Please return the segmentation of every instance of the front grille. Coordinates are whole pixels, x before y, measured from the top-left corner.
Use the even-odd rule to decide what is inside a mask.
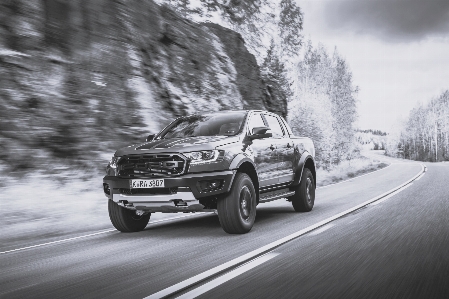
[[[143,194],[154,195],[165,195],[176,194],[177,192],[177,188],[142,188],[136,189],[120,188],[119,190],[120,194],[129,195]]]
[[[131,155],[122,157],[118,163],[118,176],[130,178],[147,177],[153,178],[160,177],[168,177],[180,175],[185,172],[186,162],[182,157],[176,154],[144,154],[140,155]]]

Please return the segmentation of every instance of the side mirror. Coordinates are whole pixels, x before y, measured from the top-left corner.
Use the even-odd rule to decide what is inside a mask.
[[[272,130],[268,127],[254,127],[252,131],[252,135],[248,136],[252,139],[259,139],[272,137],[272,133],[266,131]]]
[[[149,137],[146,138],[146,142],[149,142],[153,140],[155,136],[155,134],[151,134],[147,136]]]

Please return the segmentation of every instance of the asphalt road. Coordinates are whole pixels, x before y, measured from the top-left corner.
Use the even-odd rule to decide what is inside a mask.
[[[209,291],[198,298],[292,298],[449,298],[449,164],[430,164],[426,175],[398,194],[382,202],[372,204],[356,213],[350,214],[314,232],[310,233],[274,250],[270,260]]]
[[[216,214],[206,214],[149,225],[144,232],[129,234],[111,232],[65,242],[0,254],[0,298],[105,298],[143,298],[225,263],[364,202],[402,184],[421,171],[421,164],[399,162],[377,172],[317,190],[315,207],[311,213],[295,213],[289,202],[281,200],[258,206],[256,222],[251,232],[244,235],[228,235],[221,229]],[[449,164],[429,164],[426,174],[403,191],[380,203],[361,209],[276,248],[273,252],[261,257],[258,265],[234,277],[227,280],[219,276],[208,279],[217,285],[201,295],[205,298],[265,298],[362,297],[409,298],[417,294],[425,298],[436,297],[441,294],[449,298],[448,280],[449,276],[448,230],[449,202]],[[201,292],[202,286],[197,285],[185,291],[186,297],[191,297],[191,291]]]

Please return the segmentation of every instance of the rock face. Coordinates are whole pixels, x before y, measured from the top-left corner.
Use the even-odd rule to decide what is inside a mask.
[[[230,57],[237,71],[237,77],[236,84],[244,101],[244,107],[250,109],[260,109],[252,107],[261,107],[266,110],[274,112],[286,118],[287,112],[287,101],[276,81],[266,75],[262,76],[254,56],[248,52],[245,46],[244,41],[240,34],[216,24],[210,23],[202,24],[210,29],[220,40],[224,46],[226,54]]]
[[[45,163],[50,158],[71,159],[79,163],[96,160],[89,157],[96,153],[110,152],[120,146],[144,140],[146,134],[157,132],[177,116],[201,112],[228,109],[268,109],[286,116],[286,108],[272,103],[281,102],[262,80],[255,58],[247,51],[241,35],[217,25],[193,23],[182,18],[167,7],[158,5],[151,1],[67,0],[45,0],[41,1],[5,0],[0,6],[0,159],[17,169],[36,166],[33,162]]]

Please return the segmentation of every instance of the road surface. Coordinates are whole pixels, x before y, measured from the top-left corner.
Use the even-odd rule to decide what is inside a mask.
[[[111,231],[77,239],[35,247],[4,251],[0,255],[0,298],[105,298],[129,298],[160,297],[165,291],[173,297],[226,298],[403,298],[449,298],[449,173],[449,163],[426,163],[427,171],[418,177],[423,168],[421,163],[394,160],[390,166],[376,172],[344,182],[317,189],[315,207],[311,213],[295,213],[289,202],[281,200],[259,205],[255,224],[250,233],[243,235],[229,235],[224,233],[215,214],[201,214],[148,225],[143,232],[128,234]],[[395,193],[309,231],[310,227],[399,187],[414,178],[418,178]],[[302,230],[308,232],[246,260],[242,257]],[[187,289],[177,288],[181,284],[203,274],[204,280],[191,284]],[[233,261],[241,261],[216,273],[208,274]]]

